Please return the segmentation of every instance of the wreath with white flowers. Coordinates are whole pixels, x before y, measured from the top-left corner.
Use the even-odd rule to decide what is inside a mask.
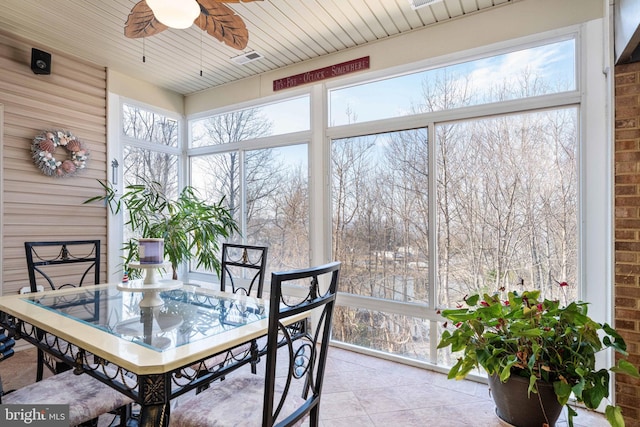
[[[85,168],[89,156],[89,152],[84,143],[70,132],[62,130],[46,130],[34,138],[32,144],[32,154],[34,162],[39,169],[47,176],[64,177],[72,176],[81,170]],[[68,158],[64,160],[55,159],[55,151],[58,146],[62,146],[67,152]]]

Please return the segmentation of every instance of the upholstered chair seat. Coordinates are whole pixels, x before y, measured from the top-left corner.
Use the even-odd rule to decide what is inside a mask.
[[[258,426],[262,425],[265,378],[261,375],[242,373],[226,379],[225,381],[213,384],[207,391],[202,393],[206,398],[201,398],[197,395],[179,401],[178,406],[179,410],[172,412],[170,419],[170,426],[179,427],[220,427],[243,426]],[[303,405],[305,400],[298,393],[288,399],[282,411],[283,414],[289,414],[299,407]],[[282,395],[282,386],[276,383],[274,400],[279,401]],[[302,425],[301,421],[294,425]]]
[[[76,375],[71,369],[8,393],[2,397],[2,404],[28,404],[32,405],[47,404],[69,404],[69,425],[75,426],[93,419],[131,403],[132,399],[86,374]],[[105,367],[106,375],[116,377],[115,369]]]

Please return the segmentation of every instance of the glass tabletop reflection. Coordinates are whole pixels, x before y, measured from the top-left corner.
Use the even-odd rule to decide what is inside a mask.
[[[57,295],[53,293],[44,295],[26,294],[24,300],[127,340],[157,351],[161,351],[182,346],[250,323],[260,321],[268,316],[263,301],[219,292],[207,292],[192,286],[186,285],[178,289],[159,292],[162,304],[151,307],[141,307],[140,302],[143,296],[141,292],[129,292],[120,290],[115,286],[94,290],[89,287],[83,292],[66,295]]]

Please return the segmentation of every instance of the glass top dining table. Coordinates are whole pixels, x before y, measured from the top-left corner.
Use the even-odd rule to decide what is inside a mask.
[[[197,288],[190,285],[185,285],[178,288],[159,292],[163,303],[156,306],[139,306],[145,286],[137,287],[135,292],[117,289],[110,287],[100,289],[82,288],[83,292],[66,295],[51,294],[39,296],[26,296],[23,300],[96,328],[123,339],[156,351],[164,351],[187,345],[266,318],[265,304],[261,300],[240,298],[233,294],[196,292]]]
[[[155,426],[168,425],[170,400],[184,393],[213,380],[246,363],[250,363],[256,355],[247,350],[242,354],[232,354],[231,349],[267,334],[268,318],[268,301],[194,286],[174,284],[145,291],[144,287],[109,284],[0,297],[0,323],[15,332],[17,338],[25,339],[48,353],[65,361],[78,371],[94,376],[133,398],[141,407],[140,426]],[[118,369],[118,377],[107,379],[102,368],[106,363]],[[153,305],[141,304],[147,292],[152,292],[159,303]],[[215,367],[208,363],[214,356],[216,361]]]

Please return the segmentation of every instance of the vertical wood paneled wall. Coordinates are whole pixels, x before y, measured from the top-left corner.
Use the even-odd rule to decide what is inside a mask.
[[[3,294],[14,293],[28,284],[24,247],[24,241],[90,239],[99,238],[102,243],[102,253],[107,253],[107,209],[99,204],[83,205],[85,199],[101,193],[98,181],[107,178],[106,143],[106,69],[50,49],[45,46],[38,46],[0,31],[0,102],[3,106],[4,114],[0,192],[2,210],[0,214],[2,223],[0,290]],[[47,129],[66,129],[84,142],[90,152],[87,168],[73,177],[57,178],[44,175],[33,163],[30,150],[32,138]],[[30,68],[32,47],[52,53],[52,73],[48,75],[35,75]],[[55,154],[56,158],[67,158],[67,151],[58,146]],[[106,278],[106,256],[101,262],[101,277]]]

